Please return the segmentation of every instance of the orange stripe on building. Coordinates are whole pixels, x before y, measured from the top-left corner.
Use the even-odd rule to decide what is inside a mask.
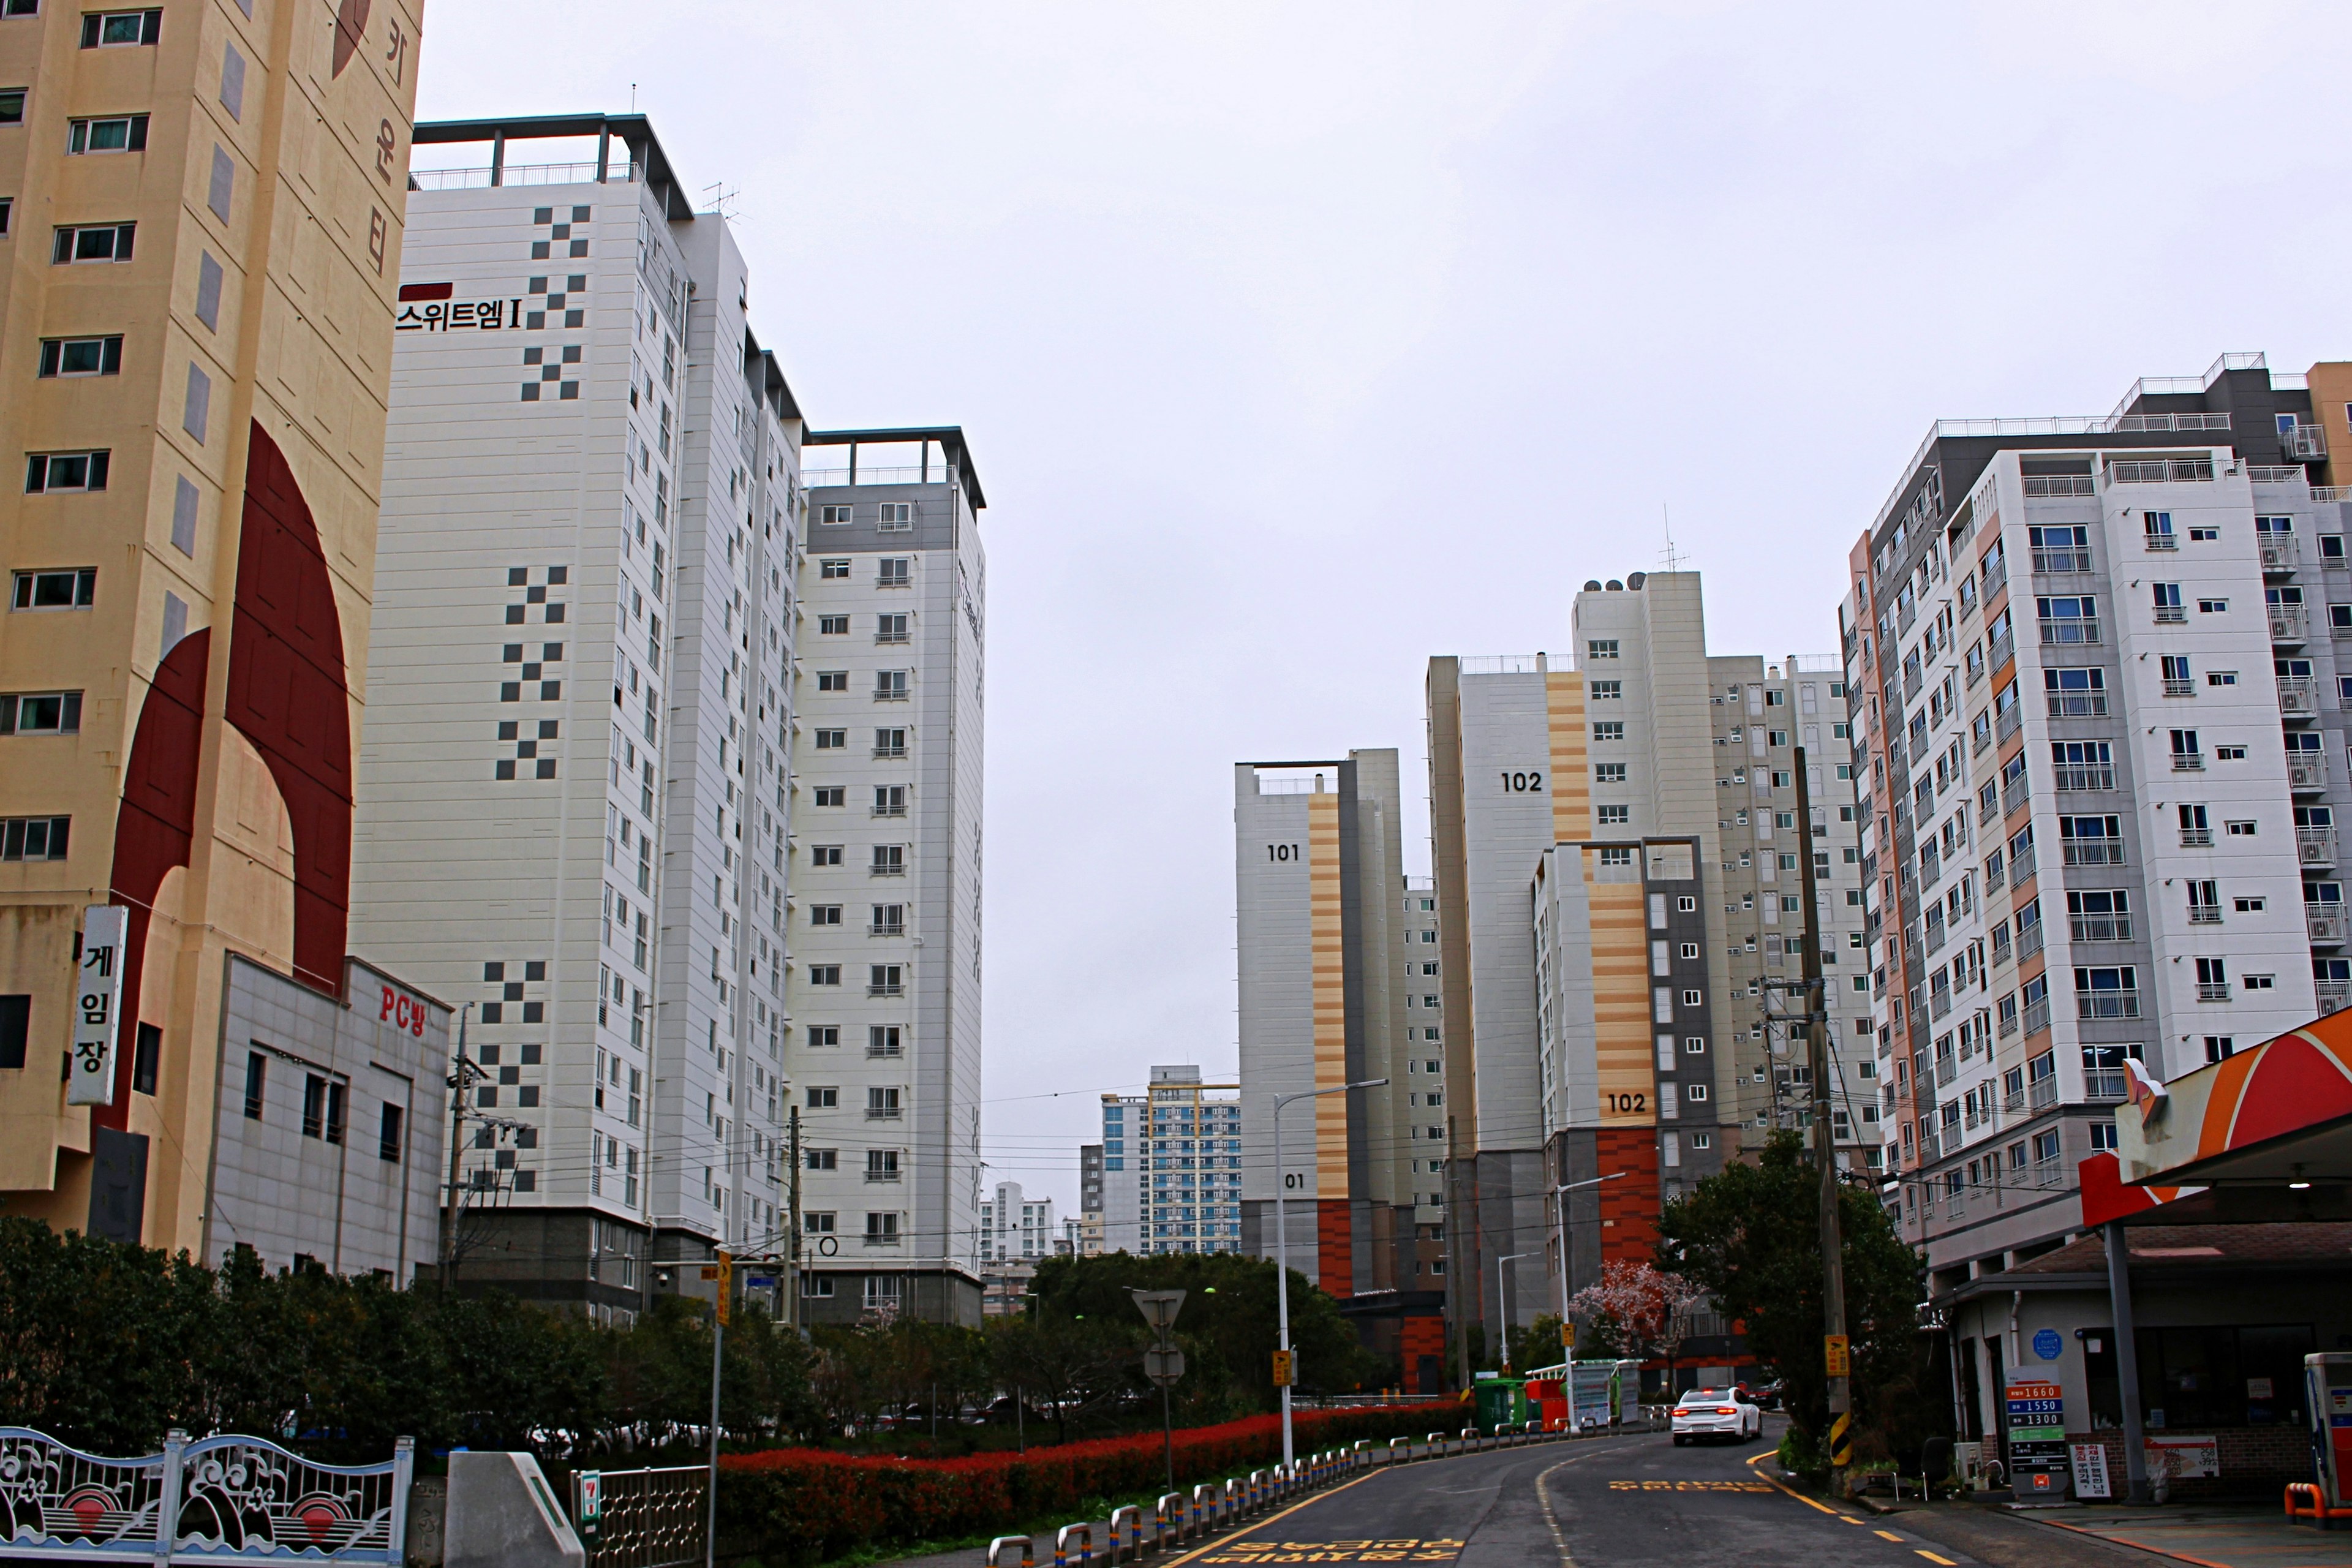
[[[1340,1087],[1347,1081],[1344,942],[1339,802],[1336,793],[1309,795],[1307,832],[1314,1088],[1320,1090]],[[1348,1233],[1348,1095],[1332,1094],[1314,1100],[1316,1194],[1325,1201],[1318,1204],[1318,1274],[1330,1289],[1337,1226],[1338,1293],[1348,1293],[1352,1282],[1351,1248]]]

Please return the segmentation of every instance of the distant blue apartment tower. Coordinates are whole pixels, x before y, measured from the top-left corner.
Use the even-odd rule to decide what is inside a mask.
[[[1240,1250],[1242,1152],[1238,1083],[1205,1083],[1196,1064],[1152,1067],[1149,1092],[1140,1096],[1102,1096],[1102,1142],[1105,1194],[1103,1250],[1135,1254],[1234,1252]]]

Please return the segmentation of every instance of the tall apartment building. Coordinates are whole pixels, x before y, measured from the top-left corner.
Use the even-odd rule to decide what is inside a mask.
[[[2104,417],[1938,422],[1851,556],[1853,591],[1841,614],[1861,753],[1890,1203],[1943,1288],[2058,1246],[2079,1223],[2073,1173],[2084,1155],[2112,1144],[2132,1064],[2168,1080],[2352,1001],[2336,823],[2352,800],[2344,719],[2352,703],[2352,595],[2343,507],[2327,457],[2348,449],[2352,364],[2315,364],[2307,378],[2271,374],[2261,354],[2226,354],[2200,378],[2142,380]]]
[[[1100,1142],[1081,1145],[1079,1151],[1079,1215],[1098,1226],[1105,1199],[1104,1149]]]
[[[0,26],[0,236],[14,234],[1,319],[0,427],[25,479],[0,512],[8,598],[0,620],[0,897],[11,934],[0,956],[0,1202],[58,1226],[205,1256],[241,1242],[278,1267],[298,1256],[405,1277],[432,1249],[440,1011],[430,998],[349,958],[352,770],[364,700],[352,666],[366,640],[419,24],[418,6],[390,1],[292,26],[273,7],[217,4],[121,9],[12,5]]]
[[[646,1264],[700,1259],[722,1245],[751,1257],[782,1252],[789,1228],[784,1044],[791,664],[797,640],[800,412],[775,363],[749,331],[747,269],[721,216],[692,213],[645,117],[586,116],[424,124],[423,142],[480,145],[487,166],[420,173],[407,199],[412,242],[403,267],[369,674],[380,703],[360,758],[353,929],[360,941],[452,1003],[469,1006],[468,1051],[486,1075],[469,1090],[461,1183],[467,1210],[461,1276],[610,1319],[690,1273]],[[530,164],[509,157],[535,142],[594,137],[593,163]]]
[[[792,741],[794,838],[776,868],[790,876],[796,926],[785,1002],[796,1026],[786,1064],[795,1081],[835,1097],[803,1110],[803,1211],[810,1229],[838,1237],[838,1250],[813,1257],[806,1308],[815,1321],[885,1310],[971,1323],[980,1317],[979,1264],[982,797],[986,565],[977,521],[986,500],[959,428],[811,433],[810,499]]]
[[[1339,1300],[1370,1349],[1397,1359],[1405,1376],[1434,1386],[1443,1368],[1443,1075],[1431,1073],[1444,1041],[1420,1037],[1439,1029],[1435,892],[1429,886],[1408,887],[1401,850],[1402,798],[1396,751],[1380,748],[1326,762],[1240,763],[1234,767],[1240,1055],[1247,1167],[1241,1231],[1246,1251],[1275,1257],[1275,1184],[1283,1183],[1290,1263]],[[1276,1171],[1276,1099],[1378,1079],[1385,1086],[1297,1101],[1283,1114],[1283,1170]]]
[[[1798,1010],[1802,951],[1802,877],[1817,879],[1837,1082],[1832,1086],[1838,1142],[1858,1169],[1874,1153],[1876,1103],[1867,996],[1854,990],[1864,916],[1843,679],[1832,662],[1707,654],[1698,574],[1675,572],[1588,583],[1573,602],[1574,668],[1554,668],[1549,655],[1433,659],[1429,679],[1433,826],[1453,1159],[1447,1185],[1458,1310],[1496,1342],[1506,1297],[1514,1324],[1559,1308],[1559,1184],[1611,1178],[1568,1194],[1567,1272],[1572,1289],[1596,1281],[1606,1260],[1647,1258],[1660,1205],[1779,1126],[1810,1125],[1807,1049],[1773,1015]],[[1813,821],[1798,824],[1794,753],[1805,749]],[[1496,1262],[1524,1254],[1496,1290]]]
[[[1024,1260],[1032,1263],[1053,1255],[1061,1237],[1050,1196],[1030,1201],[1019,1183],[998,1183],[992,1197],[981,1202],[978,1226],[980,1260],[983,1265]]]
[[[1132,1254],[1229,1252],[1244,1250],[1242,1101],[1234,1084],[1205,1081],[1197,1064],[1153,1066],[1146,1095],[1102,1095],[1104,1196],[1102,1250]]]

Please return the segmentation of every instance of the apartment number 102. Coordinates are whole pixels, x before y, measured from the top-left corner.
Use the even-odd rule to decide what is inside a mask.
[[[1289,862],[1304,859],[1299,846],[1294,844],[1271,844],[1267,846],[1269,860],[1276,862]]]
[[[1506,772],[1501,773],[1503,786],[1507,793],[1541,793],[1543,789],[1543,774],[1539,772]]]

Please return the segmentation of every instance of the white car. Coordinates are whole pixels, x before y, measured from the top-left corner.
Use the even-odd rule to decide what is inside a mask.
[[[1761,1411],[1732,1389],[1692,1389],[1681,1396],[1672,1411],[1671,1425],[1674,1443],[1679,1447],[1702,1438],[1738,1441],[1760,1436]]]

